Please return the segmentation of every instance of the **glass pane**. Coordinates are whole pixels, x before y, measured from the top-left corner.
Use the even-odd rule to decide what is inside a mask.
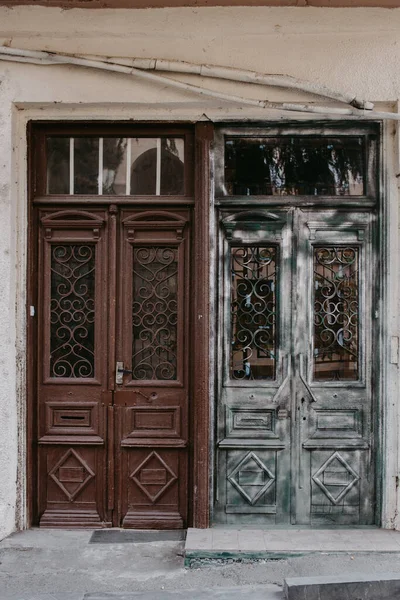
[[[359,248],[347,247],[315,247],[314,253],[314,379],[326,381],[337,380],[359,380],[359,363],[358,359],[359,349],[359,318],[358,314],[359,306]]]
[[[130,194],[135,195],[156,195],[157,168],[157,139],[143,138],[131,138],[131,157]]]
[[[128,195],[184,195],[184,140],[180,138],[139,138],[103,137],[83,137],[69,138],[47,137],[47,194],[53,194]],[[99,183],[99,168],[103,179]],[[73,146],[72,157],[70,155]]]
[[[95,245],[76,245],[64,244],[52,246],[51,257],[51,263],[50,350],[50,377],[85,378],[93,378],[94,374],[95,312]]]
[[[180,195],[184,194],[184,140],[177,138],[161,138],[161,187],[160,191],[161,195]]]
[[[133,248],[133,305],[132,309],[133,327],[132,370],[132,378],[138,380],[177,380],[177,344],[178,278],[178,248],[164,247],[145,247]]]
[[[277,247],[231,247],[231,339],[230,378],[244,380],[274,379],[276,367],[276,290],[277,280],[276,273]]]
[[[74,194],[98,194],[99,159],[99,138],[84,137],[74,139]]]
[[[126,138],[103,138],[103,194],[126,195],[127,159],[126,153],[127,149],[127,142]]]
[[[283,136],[274,138],[270,137],[225,138],[225,186],[227,195],[338,195],[343,196],[364,194],[364,143],[362,137],[338,137],[332,138],[294,137]]]
[[[69,138],[51,137],[47,137],[46,141],[47,151],[47,194],[69,194],[70,164],[70,142]]]

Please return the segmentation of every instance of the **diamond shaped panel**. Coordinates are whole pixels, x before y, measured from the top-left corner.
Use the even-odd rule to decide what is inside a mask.
[[[253,452],[249,452],[239,463],[232,472],[228,475],[227,479],[243,497],[249,504],[253,506],[275,481],[275,477],[257,455]]]
[[[155,503],[177,479],[176,475],[157,452],[153,451],[132,473],[130,477],[153,504]]]
[[[341,455],[336,451],[320,468],[312,477],[313,480],[333,504],[337,505],[357,482],[360,478],[359,476]]]
[[[49,475],[66,496],[70,502],[73,502],[78,495],[88,483],[96,475],[80,455],[74,449],[69,449],[51,470]]]

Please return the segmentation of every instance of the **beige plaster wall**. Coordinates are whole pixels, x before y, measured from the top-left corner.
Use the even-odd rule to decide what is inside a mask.
[[[165,58],[223,65],[272,73],[292,75],[381,103],[383,108],[391,110],[400,95],[400,9],[234,8],[189,8],[133,10],[63,10],[55,8],[21,7],[13,9],[0,8],[0,43],[26,49],[40,49],[58,52]],[[24,368],[25,334],[26,206],[26,124],[29,119],[129,119],[172,120],[282,118],[279,114],[200,98],[190,93],[177,92],[158,84],[148,83],[118,75],[66,66],[41,67],[0,61],[0,321],[0,538],[25,524],[24,499]],[[393,526],[396,518],[397,430],[397,399],[398,367],[394,362],[390,367],[387,388],[390,426],[387,432],[388,484],[384,492],[384,525]],[[389,278],[395,291],[399,277],[397,257],[397,206],[396,173],[399,165],[392,126],[387,128],[386,145],[387,151],[386,190],[391,199],[392,225],[390,230],[392,251]],[[196,82],[211,88],[249,97],[276,100],[317,99],[288,91],[181,76],[181,80]],[[387,337],[398,335],[398,295],[390,296]]]
[[[397,76],[400,53],[400,9],[379,9],[265,8],[260,7],[151,9],[143,10],[67,10],[37,7],[20,7],[14,9],[0,8],[0,41],[17,47],[42,49],[72,53],[90,53],[120,56],[161,57],[172,59],[181,59],[198,63],[214,63],[274,73],[284,73],[326,84],[341,90],[354,90],[358,94],[380,100],[394,100],[400,95],[400,80]]]

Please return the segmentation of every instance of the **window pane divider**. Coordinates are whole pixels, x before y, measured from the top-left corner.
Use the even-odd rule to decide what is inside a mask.
[[[103,156],[104,152],[103,147],[103,139],[101,136],[99,139],[99,150],[98,171],[98,195],[102,195],[103,193]]]
[[[160,197],[161,191],[161,138],[157,138],[157,152],[156,173],[156,195]]]
[[[70,173],[69,186],[69,193],[70,195],[74,195],[74,139],[72,136],[70,139],[69,160],[70,158],[70,168],[69,175]]]
[[[131,170],[132,164],[131,166],[132,159],[131,138],[127,138],[127,156],[126,163],[127,161],[126,178],[126,195],[128,196],[130,195],[131,183]]]

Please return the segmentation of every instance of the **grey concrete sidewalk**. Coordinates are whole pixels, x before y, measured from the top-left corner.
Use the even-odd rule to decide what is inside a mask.
[[[31,530],[15,534],[0,542],[0,600],[170,600],[174,599],[197,600],[261,600],[280,600],[283,580],[288,577],[360,573],[377,574],[384,572],[400,573],[400,552],[383,553],[379,552],[328,554],[323,553],[281,560],[270,560],[246,564],[220,564],[185,570],[183,562],[184,543],[168,541],[147,543],[90,544],[91,531]]]
[[[213,589],[189,589],[169,591],[164,591],[109,593],[100,592],[83,594],[79,593],[46,594],[26,595],[12,595],[0,596],[1,600],[249,600],[283,600],[282,590],[279,586],[271,585],[264,585],[262,586],[240,586],[235,588]]]
[[[244,557],[256,559],[267,558],[282,558],[300,554],[315,553],[331,553],[396,552],[400,552],[400,532],[375,528],[339,529],[300,529],[296,528],[267,530],[246,528],[220,527],[205,530],[188,528],[185,550],[186,563],[190,565],[191,559],[201,559],[226,557]]]

